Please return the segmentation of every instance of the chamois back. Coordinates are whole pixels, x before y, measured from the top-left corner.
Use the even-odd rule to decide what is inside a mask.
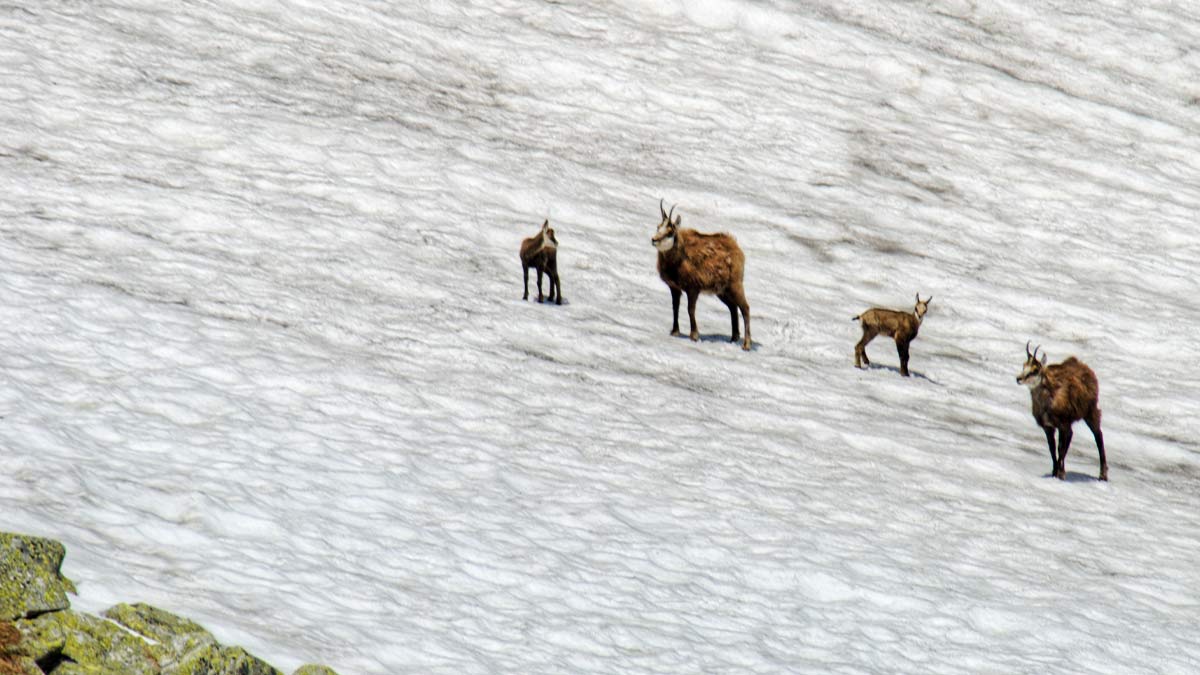
[[[715,294],[731,310],[732,342],[740,340],[737,313],[741,311],[745,328],[744,350],[751,349],[749,305],[744,293],[743,282],[745,256],[734,237],[726,233],[707,234],[680,227],[681,217],[665,211],[660,200],[661,221],[651,242],[658,251],[657,266],[660,277],[670,289],[674,314],[671,335],[679,335],[678,314],[681,295],[687,293],[690,324],[690,338],[695,341],[699,336],[695,315],[695,307],[698,296],[703,293]]]

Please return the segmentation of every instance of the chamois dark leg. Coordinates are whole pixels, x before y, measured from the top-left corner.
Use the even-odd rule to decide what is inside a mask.
[[[900,374],[905,377],[909,377],[910,375],[908,368],[909,356],[909,345],[907,341],[896,341],[897,349],[901,365]]]
[[[855,367],[862,367],[863,364],[870,365],[870,361],[865,351],[865,348],[877,334],[873,331],[865,326],[864,327],[863,336],[857,344],[855,348]]]
[[[1100,468],[1099,480],[1103,481],[1107,481],[1107,465],[1104,446],[1103,435],[1101,428],[1101,412],[1098,408],[1094,408],[1092,412],[1085,419],[1086,424],[1093,433],[1099,454]]]
[[[1069,424],[1058,429],[1059,436],[1058,465],[1055,476],[1061,480],[1065,480],[1066,473],[1065,468],[1065,461],[1073,435],[1070,425]]]
[[[524,286],[524,291],[523,300],[527,300],[529,295],[529,291],[528,287],[529,283],[529,267],[524,265],[523,264]]]
[[[1053,427],[1046,427],[1042,427],[1046,437],[1052,462],[1052,468],[1050,474],[1053,476],[1057,476],[1058,470],[1058,462],[1056,449],[1055,430]]]
[[[556,305],[562,305],[561,282],[556,267],[551,270],[551,294]]]
[[[682,291],[676,288],[670,288],[672,298],[673,316],[673,325],[670,335],[675,336],[680,335],[679,322],[678,318]]]
[[[739,293],[738,303],[744,320],[744,341],[742,346],[743,350],[748,351],[752,348],[752,344],[750,326],[750,312],[748,302],[745,298],[744,293]]]
[[[695,313],[696,304],[698,299],[699,292],[690,290],[687,293],[687,306],[690,324],[690,331],[689,336],[692,341],[698,341],[699,337],[698,328]]]
[[[536,267],[537,277],[538,303],[540,303],[544,301],[542,282],[543,284],[543,269],[540,267]]]
[[[740,339],[740,333],[737,314],[738,306],[731,293],[728,292],[717,297],[727,306],[731,314],[731,342],[737,343]]]

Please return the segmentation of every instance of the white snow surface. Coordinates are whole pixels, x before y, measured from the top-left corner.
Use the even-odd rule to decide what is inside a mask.
[[[0,527],[64,540],[82,609],[143,600],[194,620],[288,671],[307,661],[354,673],[1192,673],[1200,671],[1200,346],[1200,8],[1189,2],[614,0],[593,2],[16,0],[0,7]],[[754,351],[729,344],[728,310],[709,295],[699,301],[700,342],[670,336],[670,300],[650,242],[662,197],[695,229],[733,232],[744,251]],[[1099,374],[1111,482],[1101,484],[1092,434],[1078,424],[1064,482],[1056,481],[1019,372],[1030,339],[1055,361],[1076,354]],[[905,379],[889,339],[872,342],[873,369],[854,370],[855,315],[873,305],[910,309],[915,293],[934,295]],[[558,233],[563,306],[522,301],[518,244],[548,217]]]

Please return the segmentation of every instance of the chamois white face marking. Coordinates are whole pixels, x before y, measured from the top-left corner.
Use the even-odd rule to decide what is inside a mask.
[[[658,251],[665,253],[673,248],[675,241],[675,227],[669,222],[664,220],[659,226],[652,240],[652,242]]]
[[[927,313],[929,300],[921,301],[918,296],[918,300],[913,311],[918,319],[922,319],[925,314]]]
[[[1017,377],[1017,382],[1023,384],[1031,389],[1035,388],[1040,383],[1041,363],[1029,357],[1026,362],[1022,371]]]

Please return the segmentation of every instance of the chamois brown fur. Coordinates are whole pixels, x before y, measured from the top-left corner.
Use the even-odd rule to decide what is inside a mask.
[[[894,338],[901,364],[900,371],[902,376],[908,377],[909,345],[917,335],[922,321],[932,296],[922,301],[917,293],[915,309],[911,313],[879,308],[872,308],[852,318],[861,322],[863,334],[855,349],[855,366],[870,365],[870,361],[865,351],[866,346],[880,333]]]
[[[1066,479],[1065,460],[1073,436],[1072,424],[1082,418],[1092,432],[1098,449],[1100,465],[1099,480],[1107,481],[1107,465],[1101,425],[1101,412],[1098,406],[1098,381],[1092,369],[1073,356],[1058,364],[1047,365],[1045,353],[1039,361],[1036,348],[1031,354],[1026,344],[1027,359],[1017,382],[1030,387],[1033,416],[1046,435],[1052,462],[1052,474],[1059,479]],[[1055,434],[1056,430],[1058,435],[1056,452]]]
[[[535,268],[537,275],[538,302],[543,302],[542,281],[544,271],[549,278],[549,299],[557,304],[562,305],[561,286],[556,263],[557,242],[555,233],[546,220],[538,234],[523,240],[520,247],[520,257],[523,269],[525,291],[522,299],[527,300],[529,295],[529,268]]]
[[[690,229],[680,228],[681,216],[672,217],[674,206],[670,214],[664,211],[660,202],[661,221],[652,242],[658,251],[657,266],[660,277],[669,288],[672,296],[673,320],[671,335],[680,335],[678,315],[681,297],[686,292],[690,325],[690,337],[694,342],[700,338],[694,310],[700,293],[713,293],[731,310],[731,342],[739,342],[738,310],[742,313],[745,332],[742,349],[751,350],[750,313],[743,286],[744,255],[733,236],[725,233],[706,234]]]

